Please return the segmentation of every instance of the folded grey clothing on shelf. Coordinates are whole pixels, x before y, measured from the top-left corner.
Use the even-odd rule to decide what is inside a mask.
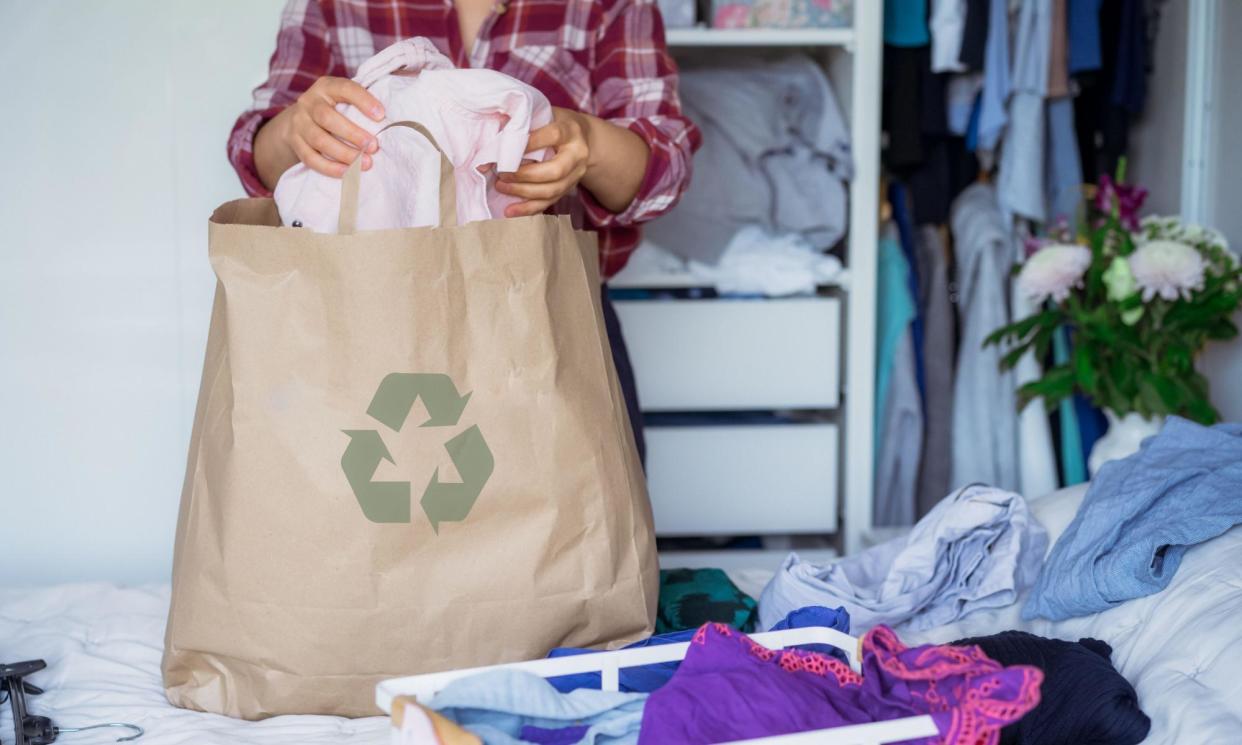
[[[725,67],[688,68],[681,72],[680,90],[684,111],[700,126],[704,144],[695,160],[695,177],[676,209],[647,225],[648,238],[681,256],[707,264],[717,264],[732,237],[745,225],[756,224],[774,233],[799,232],[815,249],[831,248],[845,233],[848,207],[845,182],[852,176],[849,136],[842,113],[823,70],[806,56],[796,55],[778,61],[738,60]]]
[[[760,626],[765,629],[795,608],[809,605],[844,606],[857,632],[882,624],[921,631],[952,622],[975,611],[1012,605],[1021,591],[1035,583],[1049,542],[1046,531],[1032,515],[1024,498],[1015,493],[980,485],[968,485],[945,498],[906,535],[832,563],[817,565],[803,561],[791,552],[760,597]]]

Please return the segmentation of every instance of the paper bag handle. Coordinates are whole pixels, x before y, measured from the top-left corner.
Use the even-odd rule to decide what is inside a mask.
[[[453,166],[430,132],[421,124],[411,121],[400,121],[389,124],[381,132],[393,127],[400,126],[411,128],[426,138],[440,155],[439,206],[439,220],[441,226],[457,226],[455,178]],[[358,206],[358,195],[361,172],[362,158],[361,153],[349,166],[342,179],[341,199],[339,208],[338,229],[339,234],[351,234],[355,232]]]

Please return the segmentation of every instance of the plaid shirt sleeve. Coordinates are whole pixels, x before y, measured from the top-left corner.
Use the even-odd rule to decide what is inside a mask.
[[[261,126],[289,106],[321,76],[344,73],[333,69],[339,65],[331,48],[329,31],[318,0],[289,0],[283,10],[276,48],[271,58],[268,79],[253,91],[253,106],[239,117],[232,130],[227,147],[229,160],[239,175],[246,192],[252,196],[270,196],[271,192],[260,180],[255,164],[253,148],[255,136]]]
[[[580,193],[588,218],[596,227],[633,226],[660,216],[673,207],[689,184],[693,152],[699,148],[701,136],[694,124],[682,114],[677,89],[677,68],[666,47],[663,24],[654,0],[616,0],[606,12],[597,37],[595,67],[592,74],[597,116],[637,133],[649,145],[650,157],[639,190],[630,205],[620,213],[610,212],[583,189]],[[605,256],[606,263],[623,262],[626,257]]]

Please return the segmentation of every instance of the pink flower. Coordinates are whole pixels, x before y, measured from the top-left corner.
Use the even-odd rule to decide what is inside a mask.
[[[1083,276],[1092,261],[1091,251],[1083,246],[1071,244],[1048,244],[1028,258],[1021,268],[1017,281],[1018,290],[1038,304],[1050,299],[1060,303],[1067,298],[1074,287],[1081,286]]]
[[[1206,265],[1203,256],[1193,247],[1181,242],[1165,240],[1156,240],[1140,244],[1129,257],[1130,269],[1145,301],[1149,301],[1156,296],[1172,302],[1180,297],[1188,299],[1192,290],[1202,289]]]
[[[1140,227],[1138,213],[1148,194],[1147,190],[1138,186],[1114,183],[1108,175],[1101,175],[1095,200],[1095,209],[1107,214],[1112,214],[1115,206],[1122,225],[1131,231],[1137,231]]]

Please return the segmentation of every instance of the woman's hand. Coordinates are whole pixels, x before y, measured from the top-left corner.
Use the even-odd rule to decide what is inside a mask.
[[[553,122],[530,133],[527,152],[547,147],[555,151],[554,156],[540,163],[524,163],[515,173],[498,175],[497,191],[527,200],[506,208],[506,217],[513,217],[537,214],[545,210],[577,186],[589,191],[598,203],[614,213],[621,213],[631,204],[641,184],[650,155],[646,142],[634,132],[594,116],[553,106]]]
[[[516,172],[498,174],[496,187],[501,193],[522,198],[523,202],[511,205],[506,210],[506,217],[534,215],[544,211],[573,189],[587,173],[591,152],[589,133],[592,127],[591,116],[553,106],[553,122],[531,132],[526,152],[549,148],[554,150],[553,156],[541,162],[525,162]]]
[[[350,103],[376,122],[384,118],[383,106],[371,93],[355,81],[345,78],[325,76],[320,78],[291,105],[259,130],[255,142],[256,165],[262,180],[271,188],[287,168],[299,161],[315,171],[327,176],[339,178],[361,151],[363,159],[362,168],[367,171],[371,166],[371,157],[378,149],[377,139],[334,108],[339,103]]]

